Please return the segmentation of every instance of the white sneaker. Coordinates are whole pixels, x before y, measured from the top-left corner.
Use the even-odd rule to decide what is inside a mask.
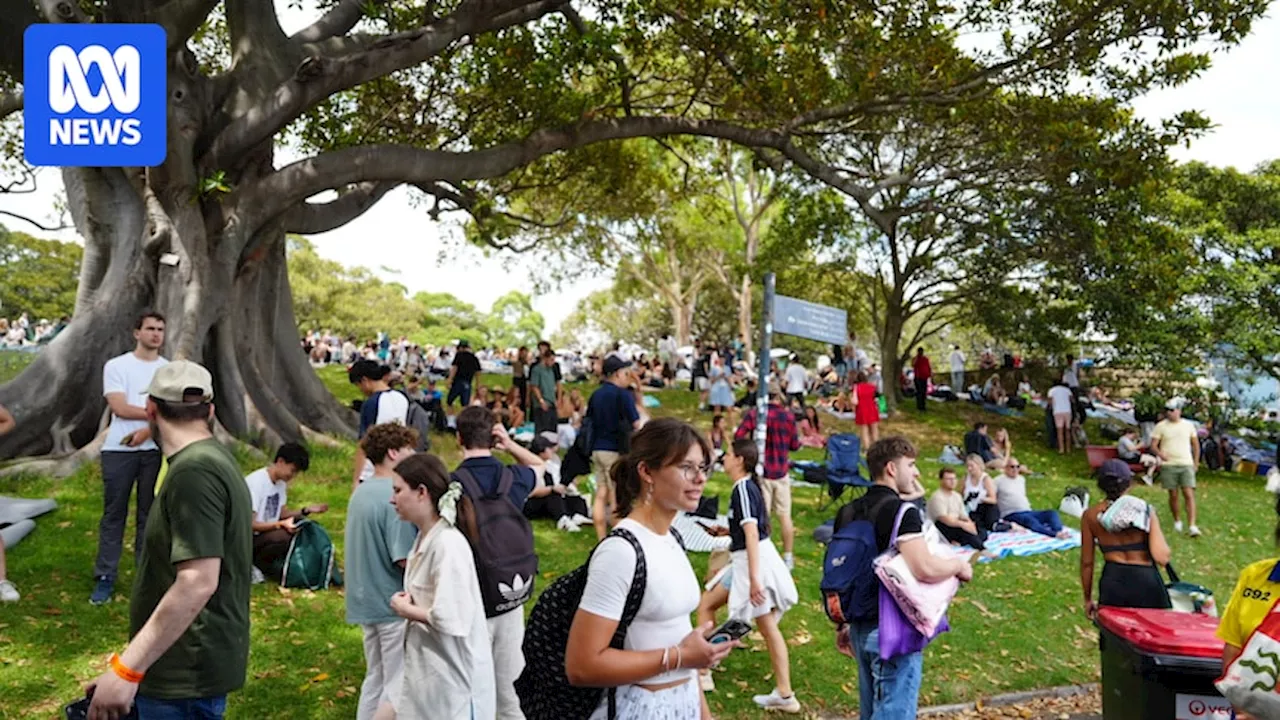
[[[557,527],[561,530],[568,532],[579,532],[580,530],[579,526],[575,523],[567,516],[562,516],[557,523]]]
[[[259,568],[255,566],[252,566],[251,575],[251,580],[252,584],[260,584],[265,582],[265,576]]]
[[[794,694],[788,697],[784,698],[779,694],[776,687],[769,695],[758,695],[753,697],[753,701],[760,707],[770,711],[775,711],[789,713],[797,713],[801,712],[801,706]]]
[[[1200,529],[1195,525],[1191,525],[1189,528],[1189,537],[1200,537],[1201,533]]]
[[[16,602],[20,600],[20,596],[14,585],[9,580],[0,580],[0,601],[5,602]]]
[[[786,566],[789,570],[794,570],[795,565],[793,553],[784,553],[783,559]]]
[[[581,514],[575,514],[570,518],[573,523],[579,525],[591,525],[593,521],[591,518]]]
[[[1183,532],[1183,525],[1181,521],[1175,521],[1174,526],[1174,531],[1178,533]]]
[[[699,670],[699,675],[701,690],[704,692],[715,692],[715,682],[711,672],[709,669]]]

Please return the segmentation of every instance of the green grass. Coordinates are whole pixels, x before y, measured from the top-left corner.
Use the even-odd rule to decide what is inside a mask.
[[[57,498],[60,509],[40,519],[35,533],[9,554],[10,576],[24,595],[20,604],[0,606],[0,718],[53,717],[127,640],[128,589],[133,579],[132,536],[128,534],[118,593],[113,603],[98,609],[87,605],[101,503],[98,467],[89,466],[63,481],[32,477],[0,480],[0,494]],[[978,567],[973,584],[963,589],[951,612],[952,631],[927,650],[921,701],[925,705],[969,700],[1010,691],[1097,680],[1097,645],[1081,608],[1077,552],[1005,560]],[[342,591],[288,591],[262,584],[253,588],[253,638],[249,677],[245,688],[232,696],[229,714],[237,718],[350,718],[364,670],[360,632],[344,623]],[[1200,477],[1202,539],[1171,537],[1175,562],[1185,578],[1214,588],[1223,604],[1241,566],[1274,553],[1270,543],[1275,517],[1260,478],[1205,472]],[[802,601],[781,623],[791,645],[793,682],[805,707],[814,712],[852,712],[857,704],[856,666],[834,649],[832,629],[817,601],[822,552],[809,533],[831,514],[817,511],[818,490],[796,489],[796,579]],[[1087,466],[1081,452],[1063,459],[1043,447],[1036,434],[1042,416],[1035,409],[1022,419],[1004,419],[967,405],[931,405],[923,419],[908,408],[885,423],[884,430],[905,434],[921,445],[925,486],[936,486],[937,457],[943,443],[958,444],[967,425],[979,417],[1011,429],[1019,458],[1042,475],[1029,481],[1029,492],[1036,507],[1056,507],[1065,486],[1087,483]],[[749,636],[749,649],[732,654],[716,675],[719,690],[709,698],[718,717],[755,718],[749,695],[773,686],[763,641]],[[345,449],[316,449],[312,469],[291,487],[290,503],[328,502],[333,510],[320,518],[341,549],[350,455]],[[541,586],[582,562],[594,541],[589,531],[570,536],[541,521],[534,524],[542,565]],[[710,415],[694,411],[694,397],[685,391],[667,391],[659,414],[681,416],[709,427]],[[340,369],[326,368],[320,374],[343,400],[355,396]],[[1163,493],[1142,487],[1136,493],[1156,504],[1166,528],[1171,525]],[[433,445],[450,465],[459,457],[453,440],[436,437]],[[729,480],[716,475],[707,492],[727,497]],[[704,572],[707,555],[692,555],[696,570]],[[486,384],[508,385],[501,377],[485,377]],[[799,457],[818,458],[820,452],[807,450]],[[849,428],[833,421],[826,431]]]

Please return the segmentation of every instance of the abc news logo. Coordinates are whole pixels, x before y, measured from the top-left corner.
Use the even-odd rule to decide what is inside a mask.
[[[27,161],[34,165],[82,166],[154,166],[163,162],[166,150],[166,38],[159,25],[103,25],[32,25],[24,35],[24,69],[27,91],[24,112],[24,150]]]
[[[67,45],[59,45],[49,54],[48,101],[53,112],[64,115],[74,112],[77,108],[85,113],[100,114],[110,107],[122,114],[135,113],[141,102],[140,56],[137,47],[122,44],[113,54],[101,45],[90,45],[77,52]],[[57,145],[137,145],[142,141],[141,122],[138,118],[122,118],[76,117],[78,118],[50,118],[50,143]],[[97,69],[102,78],[101,87],[96,93],[90,89],[86,70]]]

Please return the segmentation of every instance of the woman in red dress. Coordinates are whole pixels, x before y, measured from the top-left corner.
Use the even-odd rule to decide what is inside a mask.
[[[855,405],[855,414],[854,421],[857,426],[864,450],[879,439],[879,432],[878,428],[880,419],[876,388],[874,384],[869,382],[865,372],[860,371],[856,374],[853,398]]]

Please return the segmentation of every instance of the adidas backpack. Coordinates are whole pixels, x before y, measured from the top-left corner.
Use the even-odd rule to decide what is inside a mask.
[[[610,704],[608,718],[616,717],[615,688],[579,687],[571,685],[564,669],[569,633],[587,583],[591,555],[585,563],[555,580],[540,596],[529,617],[522,646],[524,658],[536,658],[537,662],[527,662],[521,674],[514,684],[526,720],[587,720],[600,704],[604,692]],[[611,648],[622,649],[629,626],[639,611],[647,583],[647,570],[644,552],[637,538],[629,530],[615,528],[608,537],[616,536],[630,542],[636,556],[635,571],[622,614],[610,644]],[[674,527],[668,530],[684,548],[683,539]]]
[[[532,596],[538,565],[531,525],[521,510],[510,500],[509,492],[515,480],[514,470],[504,466],[495,493],[486,494],[470,471],[460,467],[451,476],[461,484],[463,491],[471,500],[476,520],[475,537],[468,537],[475,557],[478,578],[486,617],[491,618],[520,607]]]
[[[861,498],[843,505],[837,515],[836,525],[841,528],[834,532],[825,552],[820,589],[825,610],[832,622],[840,627],[854,621],[870,619],[878,614],[880,585],[874,571],[873,562],[879,554],[874,523],[877,511],[893,498],[883,499],[859,518],[858,511]]]

